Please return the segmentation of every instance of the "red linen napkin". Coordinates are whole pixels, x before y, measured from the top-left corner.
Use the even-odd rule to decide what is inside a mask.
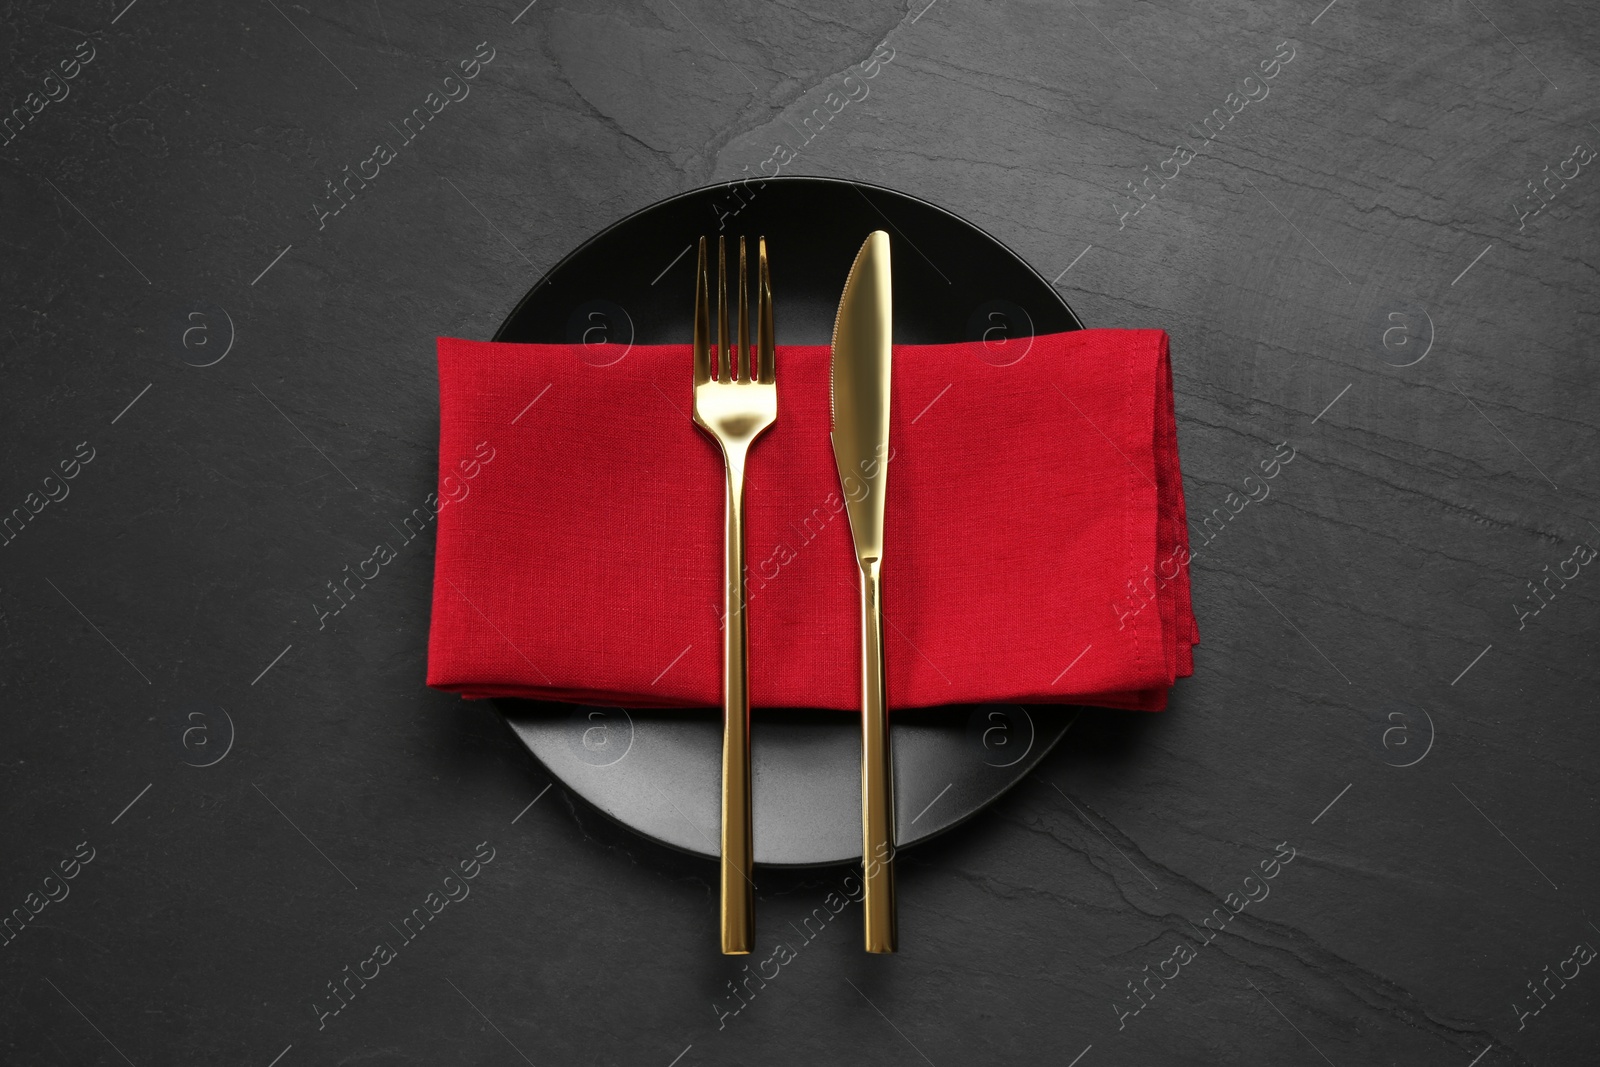
[[[1034,338],[1024,357],[980,343],[895,347],[883,574],[889,704],[894,708],[989,702],[1060,702],[1159,711],[1174,677],[1189,676],[1198,635],[1189,598],[1187,537],[1166,333],[1155,330],[1087,330]],[[635,706],[719,706],[725,475],[717,445],[692,424],[691,348],[501,344],[442,338],[438,342],[441,397],[440,500],[428,685],[473,697],[512,696]],[[858,709],[860,676],[858,574],[829,438],[829,348],[785,345],[777,352],[779,419],[752,448],[747,467],[747,594],[751,699],[758,706]]]

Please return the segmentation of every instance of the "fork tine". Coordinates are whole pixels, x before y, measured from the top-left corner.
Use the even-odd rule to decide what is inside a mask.
[[[760,237],[758,244],[758,321],[757,334],[759,381],[768,384],[775,383],[775,337],[772,298],[767,251],[765,237]]]
[[[737,348],[739,363],[736,371],[739,378],[745,381],[754,381],[756,377],[750,347],[746,252],[746,241],[744,236],[740,236],[738,261]]]
[[[731,381],[732,363],[729,339],[729,319],[725,237],[718,236],[718,264],[719,268],[718,295],[718,355],[717,380],[725,383]]]
[[[707,246],[706,238],[702,236],[699,240],[699,246],[695,293],[693,337],[694,383],[697,386],[709,383],[711,379],[710,344],[710,323],[708,283]]]

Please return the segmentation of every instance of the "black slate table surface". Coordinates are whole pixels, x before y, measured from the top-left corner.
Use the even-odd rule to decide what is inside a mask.
[[[6,4],[0,188],[4,204],[0,596],[5,724],[0,759],[0,1058],[15,1064],[732,1064],[736,1063],[1563,1064],[1592,1062],[1600,1033],[1595,686],[1596,415],[1596,25],[1586,5],[1295,3],[757,3],[708,0],[177,4],[162,0]],[[901,858],[901,954],[865,957],[844,868],[761,876],[761,952],[742,962],[714,954],[714,868],[622,831],[550,783],[491,707],[424,689],[432,533],[407,544],[335,617],[327,592],[432,491],[437,423],[432,336],[484,336],[562,254],[617,217],[678,191],[763,171],[881,183],[936,202],[989,229],[1055,282],[1087,324],[1170,330],[1202,638],[1196,669],[1161,715],[1088,711],[1033,777],[975,821]]]

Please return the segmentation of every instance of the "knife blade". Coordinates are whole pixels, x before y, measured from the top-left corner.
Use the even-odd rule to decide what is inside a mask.
[[[861,767],[865,944],[868,953],[894,952],[898,944],[894,889],[894,843],[893,784],[887,713],[881,591],[892,362],[892,279],[889,235],[879,230],[867,236],[853,263],[839,305],[832,340],[831,396],[832,408],[831,438],[860,573],[862,634],[862,763]]]

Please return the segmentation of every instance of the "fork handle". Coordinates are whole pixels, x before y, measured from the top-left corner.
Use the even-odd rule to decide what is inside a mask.
[[[748,648],[745,591],[743,494],[744,482],[744,450],[729,449],[725,454],[727,485],[725,504],[725,603],[723,633],[723,680],[724,720],[721,791],[721,941],[723,954],[747,954],[752,950],[754,897],[752,877],[753,865],[752,796],[749,727]]]
[[[861,561],[862,645],[863,678],[861,767],[865,949],[872,953],[891,953],[897,951],[897,926],[894,881],[894,790],[884,668],[880,560],[870,559]]]

